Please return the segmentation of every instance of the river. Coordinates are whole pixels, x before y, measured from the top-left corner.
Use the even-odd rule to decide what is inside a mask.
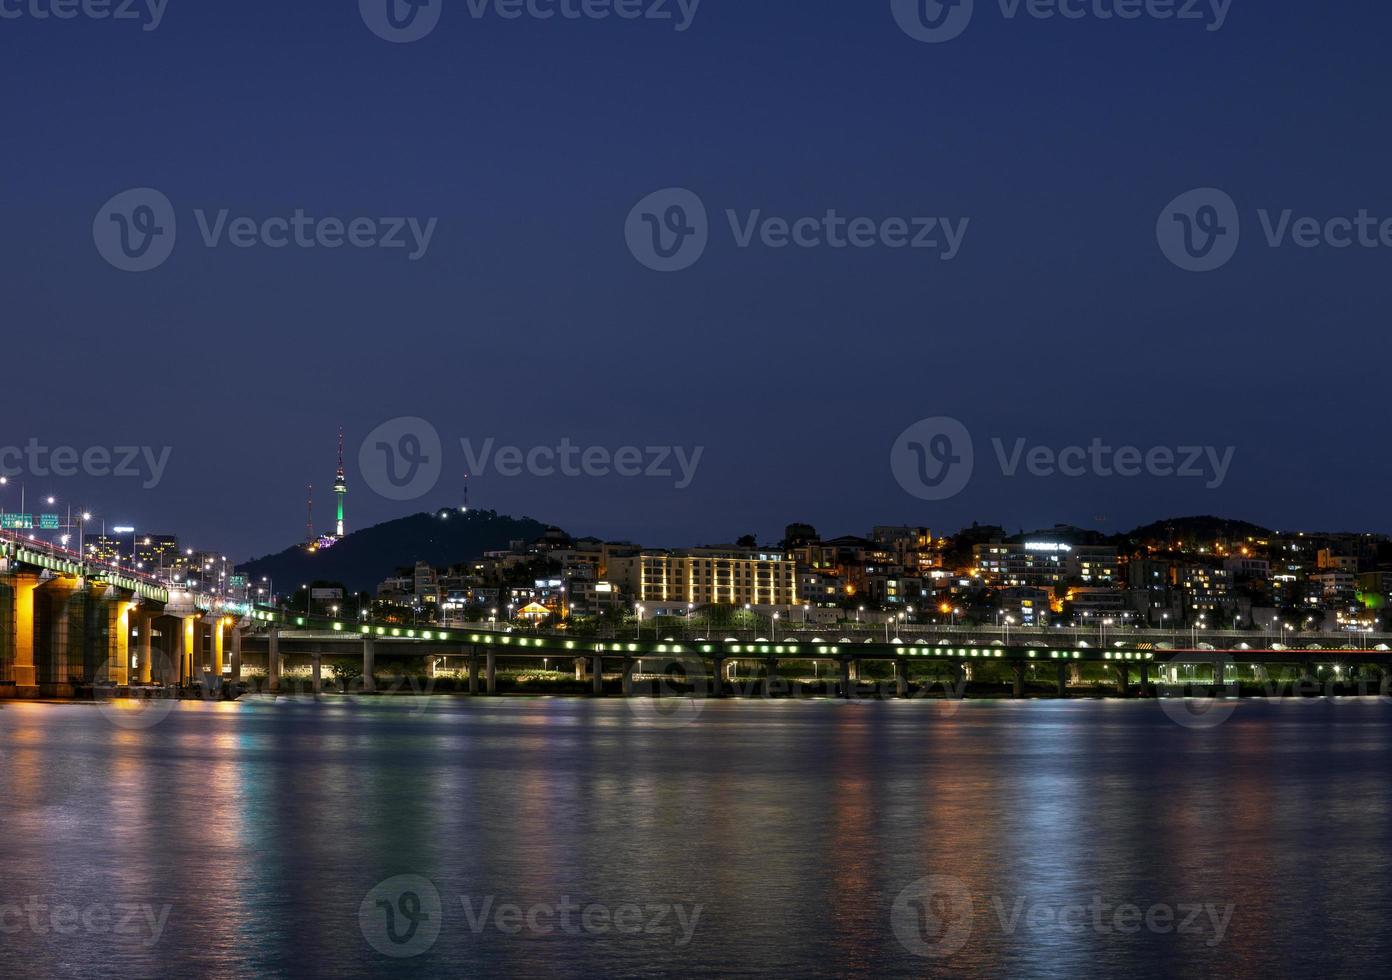
[[[851,976],[1232,977],[1383,975],[1392,910],[1392,706],[1378,700],[1240,703],[1220,725],[1183,725],[1154,702],[719,701],[667,714],[651,701],[433,698],[170,704],[153,709],[0,702],[0,977],[463,977]]]

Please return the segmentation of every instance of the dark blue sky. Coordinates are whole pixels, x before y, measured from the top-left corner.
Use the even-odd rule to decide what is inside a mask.
[[[949,531],[975,519],[1028,527],[1068,521],[1117,531],[1165,515],[1212,512],[1276,525],[1387,530],[1384,386],[1392,248],[1267,248],[1257,209],[1319,217],[1392,214],[1385,46],[1392,14],[1380,1],[1234,0],[1220,31],[1196,22],[1006,18],[995,0],[980,0],[968,31],[948,43],[921,44],[898,29],[887,1],[705,0],[684,33],[663,22],[472,18],[466,0],[448,0],[437,30],[418,43],[390,44],[368,31],[355,1],[171,0],[157,31],[124,21],[1,19],[0,280],[4,286],[0,446],[172,446],[163,480],[13,475],[0,501],[17,510],[17,484],[89,507],[110,522],[181,531],[194,543],[246,558],[302,537],[304,484],[315,482],[320,530],[327,529],[337,427],[348,430],[351,526],[457,500],[466,465],[460,437],[521,446],[705,446],[690,488],[660,478],[472,477],[473,503],[591,533],[672,545],[729,539],[749,530],[773,540],[792,519],[837,533],[904,521]],[[797,218],[834,209],[845,216],[970,218],[961,252],[950,263],[917,249],[737,248],[724,210]],[[238,215],[438,218],[428,253],[414,262],[401,250],[204,247],[194,209]],[[1002,475],[991,443],[1235,448],[1220,488],[1199,478]],[[694,267],[669,275],[645,269],[625,246],[625,219],[639,199],[668,186],[691,189],[711,213],[710,246]],[[443,474],[431,493],[404,503],[375,495],[358,469],[358,444],[372,428],[402,415],[427,418],[445,441]],[[1231,194],[1242,219],[1241,248],[1223,269],[1198,275],[1171,265],[1156,242],[1157,218],[1175,196],[1200,186]],[[93,245],[93,220],[113,194],[155,187],[174,203],[179,241],[166,264],[143,274],[113,269]],[[958,419],[975,440],[976,470],[966,490],[943,502],[915,499],[894,478],[890,448],[912,422],[937,415]]]

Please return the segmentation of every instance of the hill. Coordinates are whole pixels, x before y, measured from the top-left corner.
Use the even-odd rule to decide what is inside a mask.
[[[506,549],[513,540],[532,540],[542,535],[547,526],[529,518],[515,518],[490,511],[459,512],[447,510],[434,513],[421,513],[352,532],[332,548],[310,553],[298,545],[240,566],[254,583],[265,575],[276,583],[277,592],[289,592],[300,584],[316,581],[342,582],[351,591],[370,591],[400,568],[423,561],[440,568],[477,558],[487,551]]]

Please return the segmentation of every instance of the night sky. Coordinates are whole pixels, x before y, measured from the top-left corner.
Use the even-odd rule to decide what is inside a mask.
[[[670,545],[728,541],[747,531],[775,541],[788,521],[810,521],[826,534],[861,532],[878,523],[915,523],[945,533],[976,520],[1026,529],[1066,522],[1117,532],[1162,516],[1208,512],[1277,526],[1388,531],[1385,368],[1392,247],[1268,247],[1258,210],[1319,218],[1391,215],[1387,48],[1392,12],[1383,0],[1233,0],[1219,31],[1209,21],[1035,18],[1004,0],[981,0],[960,38],[925,44],[899,29],[888,0],[703,0],[685,31],[664,20],[473,17],[469,0],[448,0],[435,31],[415,43],[390,43],[368,30],[357,0],[170,0],[155,31],[136,21],[34,19],[25,0],[18,19],[1,18],[0,283],[4,284],[0,446],[172,447],[163,479],[19,474],[12,455],[0,503],[17,511],[18,486],[90,509],[107,522],[181,533],[194,545],[249,558],[303,538],[305,484],[315,483],[317,529],[328,532],[337,429],[347,430],[350,528],[459,501],[472,445],[705,448],[689,488],[673,477],[472,475],[471,503],[589,533]],[[955,257],[917,248],[739,248],[725,212],[770,215],[970,219]],[[1233,447],[1221,487],[1208,478],[1003,475],[991,440],[1035,446]],[[428,249],[205,246],[194,211],[236,216],[436,219]],[[624,226],[639,200],[667,187],[691,190],[710,212],[708,248],[690,269],[654,272],[629,253]],[[1166,260],[1156,223],[1178,194],[1210,186],[1231,195],[1241,219],[1241,246],[1223,268],[1195,274]],[[443,472],[425,495],[397,501],[372,492],[358,453],[369,431],[400,416],[427,419],[443,440]],[[931,416],[957,419],[975,442],[973,479],[947,500],[917,499],[896,480],[892,449],[908,426]],[[146,186],[167,195],[178,221],[170,259],[147,273],[115,269],[93,240],[112,196]]]

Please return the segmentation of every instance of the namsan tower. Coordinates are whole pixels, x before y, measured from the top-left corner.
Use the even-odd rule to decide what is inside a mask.
[[[335,482],[333,489],[335,496],[337,507],[336,531],[335,536],[339,541],[345,537],[345,503],[348,490],[346,482],[344,463],[344,441],[343,430],[340,426],[338,444],[338,463]]]

